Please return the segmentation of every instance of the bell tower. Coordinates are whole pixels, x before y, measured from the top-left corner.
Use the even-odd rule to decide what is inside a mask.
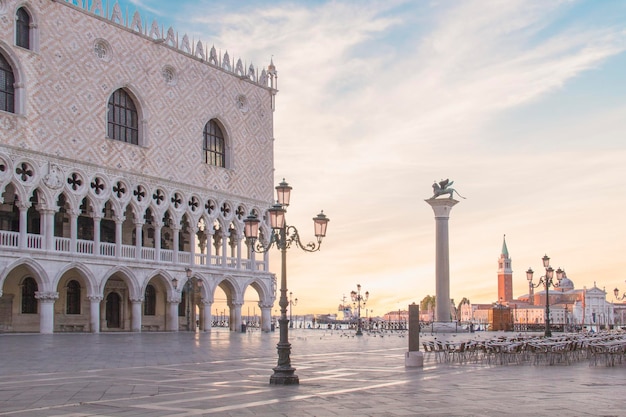
[[[498,262],[498,301],[504,303],[513,300],[512,277],[511,261],[506,243],[505,235],[504,234],[501,253]]]

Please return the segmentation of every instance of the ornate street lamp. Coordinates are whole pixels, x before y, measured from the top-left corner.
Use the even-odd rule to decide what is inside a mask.
[[[260,219],[252,212],[244,221],[244,233],[253,251],[259,253],[267,252],[274,244],[281,252],[281,280],[279,304],[281,313],[279,321],[280,338],[277,345],[278,357],[278,363],[270,380],[270,384],[282,385],[299,384],[299,380],[290,361],[291,345],[288,340],[288,330],[290,321],[287,317],[286,312],[289,302],[287,298],[287,282],[286,253],[292,244],[307,252],[314,252],[319,250],[323,238],[326,234],[327,225],[329,220],[322,212],[313,218],[315,235],[318,243],[312,242],[305,245],[301,242],[297,229],[293,226],[288,226],[285,221],[286,208],[289,204],[291,188],[284,180],[276,187],[277,195],[277,203],[268,209],[269,220],[272,231],[269,242],[265,247],[261,242],[255,247],[255,241],[258,237]]]
[[[296,297],[294,301],[292,298],[292,292],[289,292],[289,327],[292,328],[293,328],[292,314],[292,308],[296,306],[298,302],[298,300]]]
[[[364,307],[369,297],[369,292],[367,291],[364,297],[361,294],[361,285],[357,284],[357,292],[353,291],[350,293],[352,301],[358,303],[357,312],[357,329],[356,336],[362,336],[362,332],[361,315],[360,310],[361,312],[361,301]]]
[[[192,296],[192,292],[195,292],[196,286],[201,287],[201,281],[198,281],[196,277],[193,276],[193,271],[189,267],[185,267],[185,271],[187,278],[185,284],[184,289],[186,296],[186,305],[187,329],[191,331],[191,312]],[[174,289],[177,289],[179,280],[173,277],[172,282]]]
[[[551,337],[550,320],[549,293],[549,288],[556,285],[553,282],[554,269],[550,265],[550,259],[546,254],[542,259],[543,265],[545,269],[545,275],[541,277],[539,282],[535,285],[532,282],[534,271],[530,267],[526,272],[529,283],[529,288],[536,288],[543,284],[545,290],[546,301],[545,312],[545,337]],[[563,274],[562,268],[558,268],[556,272],[557,274],[557,281],[556,286],[561,281]]]

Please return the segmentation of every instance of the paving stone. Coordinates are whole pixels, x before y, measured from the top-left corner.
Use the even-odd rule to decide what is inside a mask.
[[[277,360],[278,333],[237,333],[215,328],[210,333],[197,333],[0,335],[0,416],[116,416],[272,416],[325,417],[348,416],[532,416],[543,415],[566,416],[626,416],[624,365],[614,367],[590,366],[586,360],[569,365],[550,366],[467,364],[440,364],[427,354],[423,368],[404,368],[404,357],[409,340],[396,333],[384,336],[345,337],[346,333],[304,329],[291,329],[292,362],[301,383],[295,386],[271,386],[268,381]],[[433,336],[425,335],[422,340],[432,340]]]

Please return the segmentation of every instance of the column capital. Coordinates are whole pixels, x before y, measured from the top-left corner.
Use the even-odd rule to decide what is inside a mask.
[[[436,218],[449,218],[450,212],[454,205],[456,205],[460,201],[449,198],[439,199],[433,198],[425,200],[432,208],[434,212]]]
[[[205,299],[207,298],[203,298],[202,297],[201,302],[205,307],[208,306],[209,306],[213,304],[213,300]]]
[[[144,301],[144,298],[142,297],[131,297],[130,299],[131,303],[135,304],[136,303],[140,303]]]
[[[177,304],[181,302],[181,297],[180,293],[176,293],[171,296],[168,296],[167,299],[167,303],[173,304]]]
[[[101,302],[103,300],[103,296],[99,295],[89,295],[87,298],[92,302]]]
[[[52,302],[56,301],[59,297],[59,293],[57,292],[41,292],[37,291],[36,293],[35,291],[35,298],[43,302]]]
[[[273,304],[264,304],[260,302],[258,304],[259,308],[263,309],[265,308],[269,308],[270,310],[273,306]]]

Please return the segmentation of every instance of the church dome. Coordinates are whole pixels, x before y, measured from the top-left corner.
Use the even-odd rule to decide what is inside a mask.
[[[574,282],[570,280],[564,271],[563,276],[558,285],[558,288],[564,291],[571,290],[575,289],[574,288]]]

